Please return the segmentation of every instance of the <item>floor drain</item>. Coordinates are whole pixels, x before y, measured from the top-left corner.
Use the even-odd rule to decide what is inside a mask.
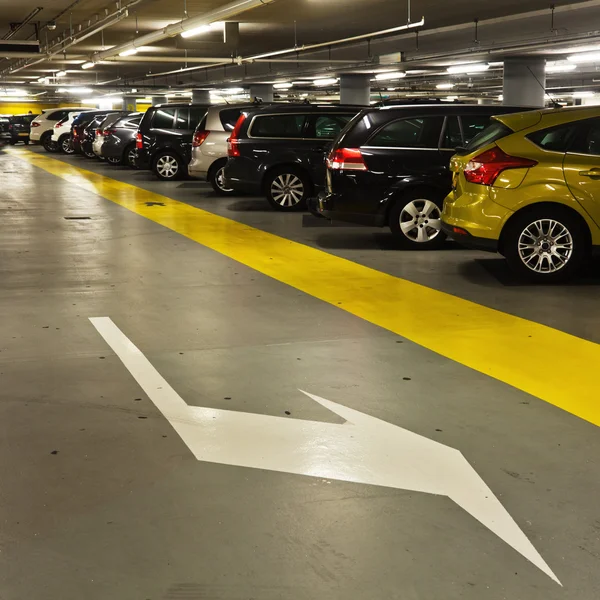
[[[86,216],[79,217],[73,216],[71,217],[64,217],[65,220],[90,220],[91,218],[92,217]]]

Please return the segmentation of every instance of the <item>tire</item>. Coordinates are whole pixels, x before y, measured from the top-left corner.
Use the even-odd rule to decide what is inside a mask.
[[[582,268],[589,253],[588,234],[585,223],[576,215],[561,207],[544,206],[537,209],[526,210],[521,214],[517,213],[507,224],[502,239],[503,252],[511,269],[519,278],[534,282],[557,283],[567,281],[575,276]]]
[[[96,154],[92,151],[90,151],[82,150],[83,154],[86,158],[91,159],[97,158]]]
[[[389,213],[388,224],[394,237],[403,249],[430,250],[440,249],[444,244],[446,236],[441,230],[441,215],[443,204],[443,198],[433,190],[423,189],[409,190],[398,198]]]
[[[24,146],[25,144],[26,146],[29,145],[30,141],[29,143],[29,140],[25,140],[24,142]]]
[[[267,174],[264,185],[267,199],[270,205],[276,210],[285,212],[303,210],[307,208],[307,199],[312,188],[309,177],[302,171],[294,167],[283,167],[274,170]]]
[[[52,153],[57,151],[58,149],[57,143],[51,140],[52,132],[47,132],[42,135],[41,140],[40,140],[43,146],[46,151]]]
[[[169,181],[180,179],[183,175],[184,166],[183,162],[177,154],[169,151],[163,151],[157,155],[153,162],[152,170],[159,179]]]
[[[127,166],[134,169],[136,168],[135,160],[137,153],[136,144],[131,144],[125,148],[123,155],[122,163]]]
[[[106,162],[107,160],[108,164],[115,166],[118,166],[122,164],[122,162],[121,158],[117,157],[106,157]]]
[[[221,161],[211,166],[208,175],[208,179],[215,193],[221,196],[229,196],[236,195],[236,190],[225,187],[223,181],[223,173],[226,165],[226,161]]]
[[[71,155],[75,153],[71,143],[70,134],[63,134],[58,141],[58,147],[59,151],[67,155]]]

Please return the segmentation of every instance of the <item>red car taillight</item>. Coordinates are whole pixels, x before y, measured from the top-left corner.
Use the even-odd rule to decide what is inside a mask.
[[[360,149],[356,148],[340,148],[332,150],[327,160],[327,167],[331,170],[350,170],[367,171],[368,169]]]
[[[34,121],[34,122],[31,123],[31,127],[39,127],[40,125],[40,123]]]
[[[72,132],[72,136],[74,139],[79,137],[79,133],[77,129],[73,129]]]
[[[241,155],[239,147],[239,135],[243,124],[246,118],[246,116],[243,112],[238,119],[230,137],[228,140],[228,157],[238,157]]]
[[[108,136],[114,133],[115,130],[111,129],[106,129],[101,132],[101,134],[104,136]]]
[[[192,147],[198,147],[202,145],[208,136],[210,132],[205,130],[200,130],[202,131],[196,131],[193,138]]]
[[[95,131],[95,135],[102,135],[103,133],[104,132],[100,129],[96,129]]]
[[[142,134],[138,132],[136,135],[136,149],[143,149],[143,141]]]
[[[467,182],[472,183],[489,186],[493,185],[499,175],[504,171],[509,169],[524,168],[529,168],[538,164],[537,161],[527,158],[511,156],[507,154],[498,147],[494,147],[471,159],[464,168],[464,175]]]

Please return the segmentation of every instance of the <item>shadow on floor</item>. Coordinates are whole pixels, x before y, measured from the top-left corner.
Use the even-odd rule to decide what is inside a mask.
[[[330,231],[318,236],[315,240],[318,246],[324,249],[339,250],[374,250],[412,252],[428,252],[417,248],[408,250],[401,247],[396,239],[389,232],[375,232],[369,231],[370,228],[355,226],[354,232],[340,232]],[[439,252],[443,252],[462,249],[459,245],[452,242],[447,242]]]
[[[270,206],[265,199],[257,198],[248,198],[250,199],[237,200],[227,206],[227,210],[237,212],[266,212],[274,214],[278,214]]]
[[[495,281],[506,287],[551,287],[551,285],[534,283],[518,278],[510,269],[506,261],[501,257],[495,258],[475,259],[462,263],[459,267],[459,271],[468,281],[477,285],[485,285]],[[600,261],[593,261],[584,271],[579,277],[570,282],[561,284],[553,284],[554,287],[600,286]]]

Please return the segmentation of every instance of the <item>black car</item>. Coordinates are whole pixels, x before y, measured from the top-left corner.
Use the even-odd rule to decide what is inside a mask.
[[[71,131],[71,144],[75,153],[84,154],[83,147],[84,140],[89,142],[86,146],[90,153],[89,157],[92,158],[95,156],[92,149],[93,137],[90,142],[86,137],[84,132],[91,122],[98,117],[102,117],[98,121],[98,123],[105,118],[107,114],[121,111],[113,110],[100,109],[83,112],[73,120]]]
[[[87,158],[97,158],[93,148],[95,138],[98,131],[104,121],[106,120],[107,116],[115,113],[122,114],[128,114],[128,111],[108,110],[103,112],[100,114],[96,114],[90,122],[84,127],[80,142],[83,155]]]
[[[159,179],[170,180],[181,178],[187,174],[187,166],[191,158],[191,149],[195,129],[202,120],[208,109],[209,104],[175,103],[154,105],[147,110],[140,124],[136,139],[136,147],[137,151],[136,164],[137,168],[150,168]]]
[[[29,114],[2,117],[0,125],[0,136],[8,142],[9,144],[14,145],[19,142],[23,142],[25,145],[29,144],[30,138],[30,123],[39,115]]]
[[[0,148],[10,142],[11,136],[9,128],[10,122],[9,117],[4,115],[0,115]]]
[[[106,126],[103,132],[104,140],[100,151],[110,164],[121,164],[134,167],[137,153],[136,148],[136,135],[143,115],[136,113],[118,117]]]
[[[335,141],[327,161],[326,191],[310,202],[312,212],[330,219],[382,227],[388,225],[402,247],[426,249],[439,248],[445,239],[440,220],[444,199],[451,189],[451,174],[448,163],[457,148],[463,146],[488,125],[492,115],[527,110],[521,107],[474,105],[436,105],[389,106],[364,110],[352,120]]]
[[[290,104],[286,105],[274,105],[242,112],[230,137],[228,145],[228,160],[224,172],[224,183],[226,187],[241,192],[264,194],[273,208],[282,211],[298,210],[306,207],[306,200],[322,186],[325,178],[325,152],[333,140],[344,127],[362,108],[354,106],[330,105]]]

